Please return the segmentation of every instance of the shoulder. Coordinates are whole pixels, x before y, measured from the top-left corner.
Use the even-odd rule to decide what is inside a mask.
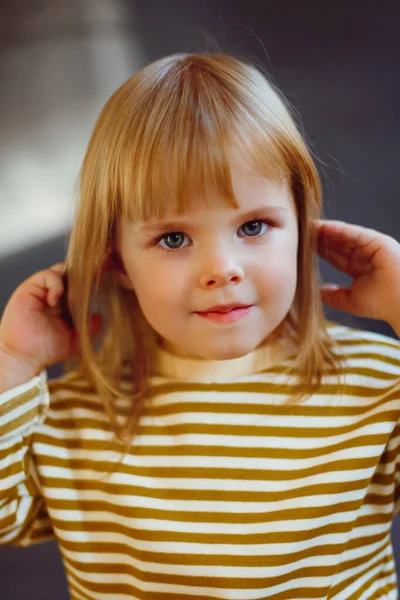
[[[48,382],[49,390],[55,394],[64,392],[70,390],[75,392],[82,391],[91,392],[89,391],[94,391],[94,387],[90,383],[82,374],[77,371],[71,371],[53,379],[49,379]]]
[[[400,340],[394,338],[383,334],[340,324],[330,321],[326,321],[328,332],[337,345],[337,347],[346,362],[354,365],[358,364],[360,367],[371,368],[381,372],[389,373],[400,378]]]
[[[383,349],[384,348],[392,349],[393,352],[400,354],[400,340],[394,338],[384,334],[375,332],[369,330],[352,327],[327,320],[326,322],[328,331],[333,339],[339,344],[343,346],[352,346],[361,345]]]
[[[86,379],[79,372],[73,371],[60,375],[62,376],[48,380],[48,385],[51,401],[51,407],[52,411],[68,412],[71,414],[77,411],[80,412],[83,410],[97,413],[103,409],[95,386]]]

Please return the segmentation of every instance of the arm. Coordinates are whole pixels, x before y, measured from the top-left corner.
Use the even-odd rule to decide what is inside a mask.
[[[47,385],[47,374],[44,370],[40,375],[0,394],[0,543],[24,546],[53,537],[52,529],[36,475],[35,463],[30,451],[30,442],[34,429],[44,420],[50,400]],[[5,383],[6,387],[11,381],[8,375]],[[0,385],[4,384],[4,380],[0,380]]]

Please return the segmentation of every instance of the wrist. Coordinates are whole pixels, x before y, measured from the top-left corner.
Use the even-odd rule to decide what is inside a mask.
[[[0,394],[13,388],[28,382],[34,377],[39,375],[42,370],[38,365],[26,359],[17,356],[3,346],[0,341]]]

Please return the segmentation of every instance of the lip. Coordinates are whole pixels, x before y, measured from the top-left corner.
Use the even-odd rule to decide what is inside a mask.
[[[223,305],[224,310],[222,311],[211,310],[204,312],[199,312],[194,313],[201,317],[214,322],[224,324],[232,323],[240,319],[248,314],[252,309],[254,305],[239,305]],[[233,306],[230,310],[225,310],[229,306]],[[221,305],[218,307],[221,308]]]
[[[230,303],[232,304],[220,305],[215,305],[203,311],[196,311],[202,314],[213,312],[214,313],[227,313],[233,310],[241,308],[246,308],[251,306],[250,304],[236,303]]]

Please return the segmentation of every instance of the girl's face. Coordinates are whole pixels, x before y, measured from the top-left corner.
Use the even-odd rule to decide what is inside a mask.
[[[298,233],[295,204],[289,186],[268,179],[237,172],[233,178],[235,194],[240,204],[238,209],[227,207],[221,198],[215,196],[209,204],[213,208],[206,208],[192,196],[189,211],[182,216],[170,214],[162,221],[138,222],[119,222],[117,234],[117,250],[123,262],[126,274],[116,273],[120,285],[135,291],[142,311],[149,324],[162,338],[164,347],[174,353],[187,357],[215,360],[235,358],[246,355],[266,341],[286,316],[292,304],[296,290]],[[228,311],[229,305],[241,305],[242,309]],[[213,310],[218,304],[223,306]]]

